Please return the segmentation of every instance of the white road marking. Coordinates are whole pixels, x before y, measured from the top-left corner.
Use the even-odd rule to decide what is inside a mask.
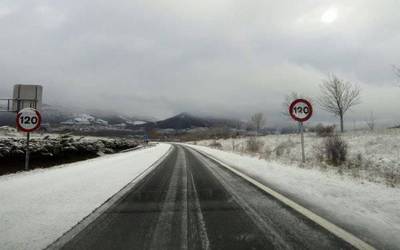
[[[217,162],[221,165],[237,175],[241,177],[260,189],[269,194],[275,198],[293,209],[306,217],[324,228],[333,234],[355,247],[362,250],[371,250],[375,249],[375,248],[357,237],[348,232],[325,219],[302,206],[298,204],[286,197],[246,175],[233,168],[227,164],[209,154],[202,151],[203,154]]]
[[[185,152],[182,150],[183,154],[182,161],[182,172],[183,170],[181,182],[182,180],[182,193],[181,208],[182,212],[181,225],[181,235],[182,233],[181,249],[188,249],[188,198],[188,184],[187,167],[186,156]]]
[[[202,215],[200,204],[196,187],[194,183],[194,179],[192,173],[189,171],[190,176],[193,190],[194,202],[194,206],[198,220],[199,230],[199,234],[203,250],[209,250],[210,248],[210,243],[208,237],[204,219],[203,214]]]
[[[218,177],[218,179],[224,186],[236,201],[242,207],[246,213],[263,233],[266,235],[272,235],[272,237],[268,239],[275,244],[276,248],[281,249],[294,249],[288,245],[282,237],[271,227],[269,223],[262,218],[254,209],[250,207],[248,203],[242,198],[238,195],[237,195],[232,186],[236,183],[229,183],[222,177],[220,173],[217,172],[216,168],[220,168],[216,164],[209,159],[210,158],[205,157],[196,151],[191,149],[191,150],[205,166],[207,166],[214,175]]]
[[[178,178],[179,172],[182,168],[186,168],[185,154],[182,148],[178,147],[178,154],[176,162],[177,166],[174,167],[165,200],[154,231],[153,236],[151,243],[150,249],[167,249],[170,245],[170,241],[172,237],[172,227],[173,217],[175,213],[176,197],[177,197],[179,180]],[[183,219],[186,218],[186,223],[182,220],[181,226],[183,226],[182,231],[183,237],[181,240],[181,249],[187,249],[187,209],[182,211]],[[187,204],[187,196],[181,201]]]

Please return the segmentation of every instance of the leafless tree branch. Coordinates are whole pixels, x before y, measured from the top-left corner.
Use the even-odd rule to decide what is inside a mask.
[[[282,110],[281,114],[285,117],[290,117],[289,110],[290,105],[294,100],[299,99],[305,99],[310,100],[310,98],[306,98],[306,97],[296,92],[291,92],[290,94],[286,95],[283,103],[282,104]]]
[[[356,105],[361,103],[360,94],[360,88],[355,85],[353,85],[349,82],[345,82],[334,75],[331,75],[328,80],[324,80],[320,86],[321,90],[321,96],[318,100],[318,102],[322,108],[324,110],[337,116],[339,116],[341,124],[341,132],[345,131],[344,130],[343,125],[343,118],[345,113],[351,108]]]
[[[366,123],[369,129],[372,131],[375,129],[375,117],[373,112],[371,112],[369,117],[366,119]]]
[[[398,76],[400,79],[400,68],[398,66],[394,65],[393,66],[393,70],[396,76]]]
[[[252,125],[255,127],[257,134],[257,136],[260,130],[265,124],[265,122],[266,122],[264,117],[262,113],[254,113],[256,114],[252,115],[251,120]]]

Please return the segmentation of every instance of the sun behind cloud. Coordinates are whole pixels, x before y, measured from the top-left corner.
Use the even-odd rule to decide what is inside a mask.
[[[324,23],[328,24],[332,23],[337,19],[338,15],[338,13],[337,8],[333,7],[331,7],[323,13],[320,19],[321,22]]]

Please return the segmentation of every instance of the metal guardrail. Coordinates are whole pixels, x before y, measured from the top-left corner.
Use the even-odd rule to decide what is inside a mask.
[[[10,111],[12,106],[12,99],[0,99],[0,112],[11,112],[13,111]]]
[[[8,98],[4,99],[0,99],[0,112],[17,112],[23,108],[29,107],[33,108],[37,108],[37,104],[38,100],[34,99],[11,99]]]

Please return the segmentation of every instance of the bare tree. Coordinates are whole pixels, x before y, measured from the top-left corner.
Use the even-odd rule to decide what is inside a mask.
[[[366,123],[369,129],[372,131],[375,129],[375,117],[373,112],[371,112],[369,117],[366,119]]]
[[[344,133],[344,116],[347,111],[354,106],[360,103],[360,88],[354,85],[349,82],[345,82],[334,75],[332,75],[329,79],[324,81],[320,86],[322,94],[318,101],[321,106],[324,110],[333,114],[340,118],[340,124],[341,132]]]
[[[393,66],[393,70],[396,76],[398,76],[400,79],[400,68],[398,66],[394,65]]]
[[[251,122],[254,127],[256,130],[257,135],[258,135],[261,128],[265,125],[265,121],[264,117],[262,113],[255,113],[251,118]]]

